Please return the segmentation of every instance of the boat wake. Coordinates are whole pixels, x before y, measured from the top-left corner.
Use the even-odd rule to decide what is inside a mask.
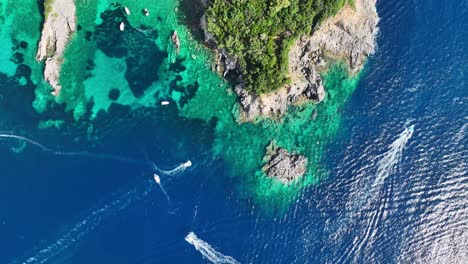
[[[39,246],[33,250],[32,256],[25,258],[25,260],[17,260],[12,263],[46,263],[54,261],[66,251],[73,248],[83,238],[102,224],[107,219],[123,211],[136,202],[142,200],[150,194],[154,189],[150,181],[145,181],[144,183],[137,186],[126,192],[113,195],[111,201],[91,210],[80,220],[74,224],[65,228],[65,231],[59,235],[55,241],[45,246]]]
[[[172,205],[171,202],[170,198],[168,194],[164,188],[161,182],[159,175],[155,174],[153,176],[156,183],[158,185],[165,196],[168,202],[168,204],[169,212],[172,213],[171,208]]]
[[[170,211],[171,202],[168,194],[161,184],[161,180],[157,174],[154,174],[154,180],[147,180],[139,183],[128,191],[116,193],[110,198],[108,202],[94,208],[86,212],[82,218],[74,224],[66,226],[57,236],[58,238],[51,241],[55,242],[40,245],[33,249],[29,257],[26,257],[22,260],[15,260],[11,263],[46,263],[55,261],[66,252],[74,248],[84,237],[103,224],[103,222],[111,217],[120,213],[135,203],[142,200],[155,190],[154,185],[155,180],[168,200]],[[107,154],[100,154],[88,152],[64,152],[51,149],[31,139],[13,134],[0,133],[0,138],[7,139],[18,140],[24,144],[30,144],[44,151],[54,155],[67,156],[78,156],[92,158],[105,159],[152,166],[157,169],[155,162],[130,159],[123,157]],[[167,171],[158,169],[158,171],[168,175],[176,175],[192,165],[189,160],[173,169]]]
[[[187,242],[195,247],[195,249],[201,253],[203,257],[215,264],[241,264],[233,258],[229,256],[226,256],[221,253],[216,251],[213,247],[206,242],[200,239],[192,232],[191,232],[184,238]]]
[[[372,244],[377,234],[380,222],[385,219],[388,203],[390,198],[389,191],[392,187],[384,186],[390,176],[394,173],[400,163],[403,156],[403,151],[412,137],[414,132],[414,125],[405,128],[395,141],[392,142],[385,153],[380,156],[376,164],[376,172],[373,181],[368,183],[358,192],[361,198],[359,202],[355,203],[349,215],[344,218],[348,221],[362,221],[363,228],[358,228],[363,231],[356,235],[353,246],[346,250],[339,261],[343,263],[352,262],[349,258],[356,258],[359,252],[364,252],[363,248]],[[346,227],[350,223],[344,223]]]
[[[382,157],[377,164],[377,169],[376,178],[372,185],[373,189],[376,187],[381,185],[385,179],[387,179],[390,174],[394,172],[395,169],[400,162],[403,155],[403,150],[411,138],[414,132],[414,125],[411,125],[404,130],[394,142],[390,145],[389,149]]]
[[[135,159],[109,154],[96,153],[84,151],[70,152],[59,151],[49,148],[38,142],[28,138],[21,136],[13,134],[8,133],[1,133],[0,138],[14,140],[18,140],[21,142],[30,144],[40,149],[45,152],[55,155],[59,156],[80,157],[91,158],[109,160],[121,162],[134,164],[138,164],[150,166],[155,163],[147,161]],[[20,150],[24,148],[24,146],[19,146]],[[16,152],[20,152],[16,149],[12,150]]]
[[[178,174],[184,171],[188,168],[192,166],[192,162],[189,160],[181,164],[175,168],[171,170],[163,170],[157,167],[155,163],[153,162],[151,162],[152,166],[155,171],[169,176],[173,176]]]

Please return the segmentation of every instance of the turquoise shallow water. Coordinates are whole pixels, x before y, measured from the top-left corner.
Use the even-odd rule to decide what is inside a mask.
[[[166,99],[173,104],[169,108],[175,107],[180,117],[204,121],[207,126],[214,127],[211,156],[223,158],[231,176],[244,175],[245,184],[239,184],[239,194],[256,200],[259,205],[275,200],[274,207],[286,208],[302,188],[327,176],[327,170],[322,162],[323,149],[340,127],[340,109],[357,85],[359,77],[347,78],[344,66],[336,65],[324,77],[328,92],[326,100],[320,105],[308,104],[292,108],[282,121],[259,120],[254,124],[237,125],[236,101],[230,86],[212,71],[212,53],[195,40],[185,23],[177,1],[166,0],[156,5],[151,1],[134,3],[126,1],[116,4],[104,0],[93,3],[77,2],[78,31],[74,34],[64,55],[60,81],[63,87],[59,98],[53,98],[50,94],[50,88],[40,77],[42,66],[32,59],[21,65],[29,68],[40,80],[31,82],[36,85],[33,106],[38,113],[43,113],[57,106],[64,107],[60,114],[68,120],[73,116],[74,122],[66,122],[65,118],[58,118],[53,115],[42,114],[38,129],[60,129],[64,126],[77,126],[87,127],[86,145],[98,145],[101,139],[94,130],[101,126],[99,115],[105,117],[111,113],[110,108],[128,107],[133,111],[146,108],[161,108],[159,103]],[[310,163],[305,177],[289,186],[283,186],[280,182],[267,178],[261,170],[266,149],[271,141],[275,141],[277,145],[308,157]],[[176,50],[170,38],[176,30],[182,42],[180,51]],[[140,11],[146,6],[152,11],[150,16],[144,16]],[[39,36],[37,32],[30,36],[29,42],[36,43]],[[123,5],[133,10],[131,15],[125,15]],[[23,4],[20,8],[31,9],[35,5]],[[13,35],[24,34],[19,26]],[[118,27],[123,22],[126,26],[122,33]],[[41,17],[37,16],[35,21],[40,27]],[[13,8],[13,4],[7,1],[6,8]],[[13,22],[14,13],[9,16]]]
[[[466,256],[466,156],[466,47],[466,3],[413,2],[395,1],[377,4],[381,17],[379,47],[359,79],[347,79],[337,66],[327,77],[328,98],[325,104],[292,109],[282,124],[266,121],[238,126],[235,122],[234,99],[227,84],[211,71],[209,52],[190,37],[181,17],[176,15],[174,2],[121,1],[133,11],[127,18],[119,7],[110,8],[109,1],[78,2],[79,22],[82,28],[74,37],[65,56],[61,80],[64,87],[62,96],[55,103],[41,77],[41,66],[33,60],[40,30],[39,6],[34,2],[0,1],[0,42],[7,48],[0,51],[0,170],[0,262],[65,263],[206,263],[200,252],[184,239],[191,231],[218,251],[244,263],[402,262],[458,262]],[[284,147],[309,155],[313,161],[307,176],[291,188],[282,188],[258,173],[264,146],[273,137]],[[182,49],[177,56],[168,38],[173,30],[177,30],[182,40]],[[153,6],[149,20],[137,12],[144,6]],[[159,174],[167,197],[152,179],[154,171]],[[185,170],[169,171],[190,159],[193,165]],[[117,30],[121,20],[128,24],[124,33]],[[316,123],[305,119],[318,110]],[[172,103],[166,107],[160,106],[161,99]],[[33,140],[8,138],[13,134]]]

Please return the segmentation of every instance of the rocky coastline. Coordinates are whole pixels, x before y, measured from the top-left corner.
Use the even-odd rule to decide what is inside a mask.
[[[367,57],[373,53],[376,45],[377,25],[379,19],[376,8],[376,0],[355,0],[353,6],[346,5],[334,16],[324,21],[312,35],[299,37],[292,47],[289,53],[289,73],[290,83],[276,91],[268,94],[256,95],[243,88],[241,72],[238,74],[237,83],[234,90],[238,98],[240,113],[239,122],[248,122],[255,121],[257,117],[270,118],[281,118],[289,106],[296,105],[309,101],[320,103],[324,98],[326,92],[322,82],[321,74],[327,70],[330,65],[338,61],[344,62],[348,67],[350,75],[356,74],[362,69]],[[230,71],[236,70],[236,59],[231,56],[224,50],[215,50],[216,60],[214,68],[224,76]],[[212,46],[216,43],[211,33],[206,31],[206,20],[202,17],[201,25],[205,32],[205,42]]]
[[[273,93],[258,95],[252,93],[243,88],[242,75],[237,64],[236,58],[230,55],[224,49],[216,49],[216,41],[211,33],[206,30],[206,17],[201,17],[201,26],[205,34],[205,43],[215,50],[215,70],[225,77],[229,71],[236,71],[237,78],[234,90],[237,95],[240,115],[237,122],[254,122],[258,117],[280,119],[290,105],[297,105],[308,101],[319,103],[325,98],[326,92],[321,76],[331,65],[337,62],[342,62],[346,64],[350,75],[354,75],[361,71],[368,56],[374,53],[376,45],[376,38],[378,29],[377,25],[379,20],[376,8],[376,0],[355,0],[353,6],[346,5],[334,16],[326,20],[309,36],[300,36],[291,48],[289,53],[288,76],[291,82]],[[307,157],[289,152],[271,143],[266,149],[263,170],[268,177],[275,179],[287,185],[304,174],[307,167]]]
[[[54,90],[50,93],[55,96],[59,95],[61,88],[60,81],[59,83],[61,65],[63,61],[63,55],[67,45],[72,35],[76,30],[76,9],[74,0],[46,0],[44,4],[45,5],[44,22],[41,34],[41,38],[38,45],[36,57],[37,61],[45,63],[44,70],[44,78]]]

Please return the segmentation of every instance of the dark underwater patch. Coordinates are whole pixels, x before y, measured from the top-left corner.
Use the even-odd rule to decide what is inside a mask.
[[[98,25],[94,33],[94,38],[99,49],[104,52],[107,56],[117,58],[125,58],[127,67],[125,77],[133,94],[137,97],[141,97],[154,81],[158,81],[158,70],[162,63],[164,58],[169,55],[165,52],[161,51],[153,41],[152,39],[158,36],[157,31],[146,27],[139,30],[135,29],[129,24],[121,5],[114,5],[114,9],[105,11],[101,14],[102,24]],[[119,26],[122,21],[125,25],[125,30],[120,32]]]
[[[16,64],[19,64],[24,62],[24,54],[23,54],[19,52],[15,52],[10,59],[10,60]]]
[[[27,49],[28,45],[28,42],[24,41],[20,41],[16,39],[12,39],[12,43],[13,45],[12,50],[15,50],[13,51],[20,49]]]
[[[111,89],[108,95],[109,99],[114,101],[118,100],[118,99],[120,96],[120,91],[121,90],[115,88]]]
[[[29,82],[30,81],[30,77],[32,73],[32,71],[30,67],[25,64],[19,64],[17,67],[15,75],[15,77],[19,78],[22,77],[26,78]]]
[[[86,31],[85,34],[85,36],[86,40],[90,41],[93,35],[94,34],[90,31]]]
[[[171,64],[170,63],[169,70],[173,72],[178,73],[182,72],[186,70],[186,68],[183,64],[183,63],[185,59],[183,58],[177,58],[175,62]]]
[[[193,84],[190,84],[186,87],[184,96],[181,98],[180,103],[182,107],[187,103],[193,98],[195,97],[195,95],[199,88],[199,84],[196,80]]]

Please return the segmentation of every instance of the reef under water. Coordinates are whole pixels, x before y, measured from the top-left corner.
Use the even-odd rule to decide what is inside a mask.
[[[185,149],[195,149],[200,162],[218,159],[224,160],[226,174],[238,185],[237,192],[241,197],[254,200],[259,204],[269,204],[276,208],[285,208],[305,186],[317,183],[327,176],[328,169],[323,162],[324,150],[333,139],[340,127],[341,109],[358,84],[359,76],[349,77],[345,66],[338,63],[330,68],[323,76],[327,94],[325,100],[319,104],[308,103],[291,107],[281,120],[259,119],[252,123],[239,124],[236,98],[229,83],[212,71],[212,52],[193,37],[176,0],[152,1],[121,1],[117,4],[107,0],[88,2],[77,1],[77,29],[64,55],[60,79],[63,88],[58,99],[50,95],[50,88],[42,77],[42,66],[34,60],[35,45],[38,41],[42,19],[40,15],[41,4],[2,0],[1,5],[3,26],[1,30],[0,41],[6,48],[0,54],[0,58],[8,59],[7,63],[2,63],[0,69],[9,81],[29,93],[29,99],[23,98],[23,103],[32,103],[28,110],[36,122],[29,122],[29,131],[33,127],[43,132],[35,132],[37,137],[59,131],[75,145],[99,149],[124,135],[129,135],[129,140],[149,152],[159,151],[166,152],[165,147],[179,146],[172,154],[181,159]],[[266,146],[272,141],[286,149],[306,156],[310,162],[305,176],[288,185],[267,177],[262,169]],[[153,130],[180,137],[169,140],[158,140],[158,148],[144,147],[135,138],[149,136]],[[180,49],[176,49],[170,39],[175,30],[180,38]],[[133,11],[130,16],[124,12],[124,5]],[[149,17],[142,14],[144,7],[150,10]],[[25,128],[19,130],[28,135],[34,135]],[[125,31],[119,31],[120,22],[125,24]],[[22,12],[32,13],[25,20]],[[162,106],[161,101],[167,101],[170,105]],[[113,135],[112,130],[119,131],[119,135]],[[4,121],[2,129],[9,129]],[[129,121],[135,123],[128,128]]]

